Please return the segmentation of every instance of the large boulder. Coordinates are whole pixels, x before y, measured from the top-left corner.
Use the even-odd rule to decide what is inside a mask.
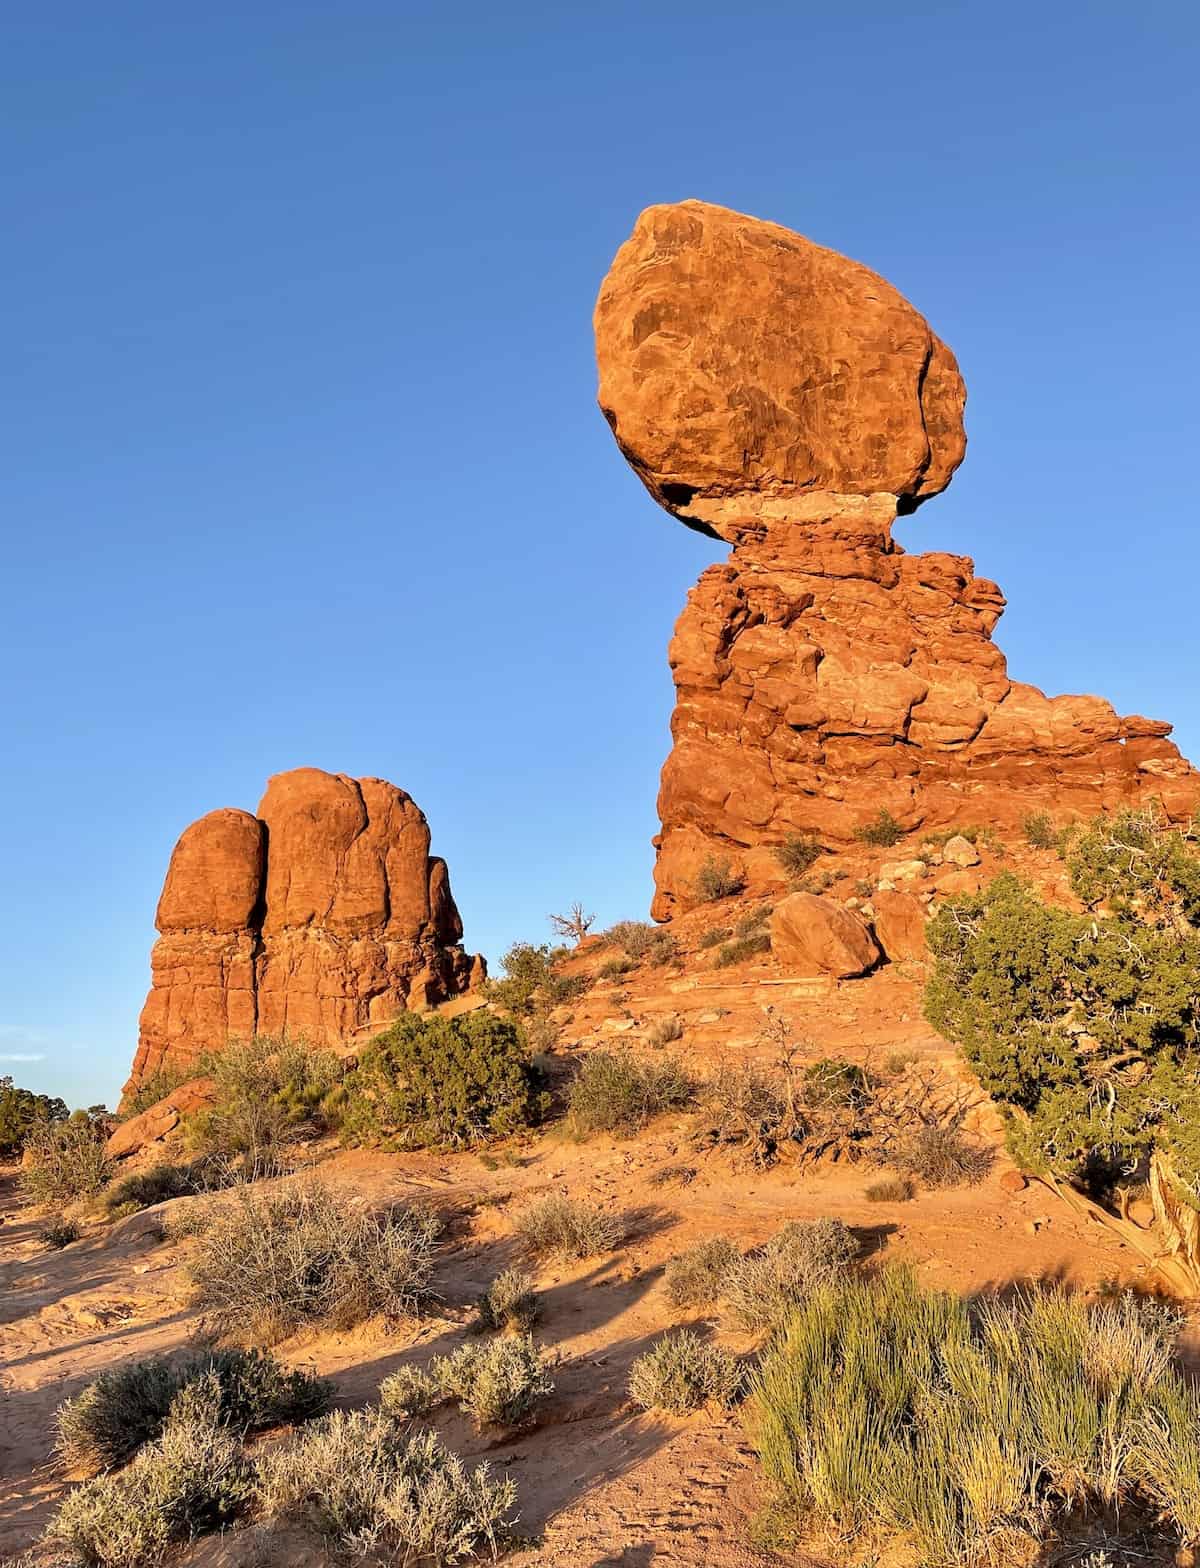
[[[120,1159],[140,1152],[149,1145],[163,1141],[178,1128],[184,1117],[210,1103],[212,1096],[212,1079],[199,1077],[182,1084],[145,1110],[118,1124],[106,1142],[105,1151],[109,1159]]]
[[[770,919],[772,954],[786,971],[804,977],[828,975],[847,979],[864,974],[878,962],[881,956],[879,947],[866,924],[855,914],[833,900],[810,893],[801,892],[790,895],[775,906]]]
[[[873,271],[782,227],[699,200],[646,208],[615,259],[601,289],[595,312],[600,404],[623,452],[654,497],[684,521],[718,534],[744,517],[747,496],[779,506],[816,490],[862,495],[886,492],[912,505],[945,487],[966,450],[962,418],[966,392],[953,355],[900,293]]]
[[[925,908],[920,899],[913,894],[897,890],[878,890],[871,899],[874,912],[873,925],[874,933],[886,956],[893,961],[923,961],[928,955],[926,932],[927,917]]]
[[[483,960],[469,956],[461,945],[462,927],[444,860],[430,855],[430,832],[425,816],[406,793],[382,779],[355,779],[306,767],[271,778],[256,815],[231,809],[212,812],[184,831],[172,855],[156,919],[160,934],[151,955],[152,983],[140,1020],[139,1042],[127,1091],[165,1067],[174,1071],[235,1035],[286,1034],[318,1044],[336,1044],[383,1025],[407,1008],[424,1008],[464,992],[484,975]]]

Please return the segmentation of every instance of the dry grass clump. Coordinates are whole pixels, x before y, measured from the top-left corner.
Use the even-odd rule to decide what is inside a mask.
[[[706,1306],[721,1300],[729,1287],[732,1276],[742,1261],[741,1254],[733,1242],[724,1237],[714,1237],[697,1244],[668,1262],[664,1275],[665,1294],[671,1305],[678,1308]]]
[[[910,1201],[914,1198],[916,1190],[915,1184],[907,1178],[886,1178],[865,1187],[864,1196],[867,1201],[875,1203],[893,1203]]]
[[[428,1297],[440,1220],[428,1211],[398,1206],[381,1214],[367,1210],[317,1182],[305,1182],[258,1194],[245,1189],[211,1207],[188,1265],[197,1300],[215,1334],[262,1344],[275,1343],[306,1323],[320,1322],[343,1328],[377,1314],[406,1318],[418,1312]]]
[[[96,1568],[138,1568],[158,1562],[172,1544],[226,1525],[242,1510],[253,1494],[253,1471],[234,1432],[219,1420],[220,1393],[214,1373],[193,1382],[178,1395],[158,1438],[142,1447],[125,1471],[86,1482],[67,1495],[48,1530],[47,1538],[71,1552],[75,1560]]]
[[[705,950],[717,946],[729,940],[733,933],[731,927],[723,926],[716,926],[706,929],[697,940],[698,949]]]
[[[478,1429],[490,1426],[515,1427],[526,1420],[540,1399],[554,1390],[547,1371],[548,1362],[529,1334],[499,1337],[487,1342],[465,1345],[448,1357],[435,1358],[429,1370],[441,1393],[458,1401],[464,1411],[472,1417]]]
[[[533,1277],[523,1270],[511,1268],[501,1272],[479,1298],[477,1304],[476,1327],[481,1331],[491,1330],[528,1331],[538,1319],[540,1306]]]
[[[714,968],[725,968],[771,951],[771,939],[769,933],[762,931],[757,931],[729,942],[718,949],[714,961]]]
[[[263,1459],[256,1492],[267,1520],[294,1520],[316,1528],[334,1550],[361,1555],[378,1554],[396,1562],[456,1563],[485,1548],[495,1557],[510,1521],[517,1494],[513,1481],[494,1480],[486,1463],[470,1470],[429,1431],[407,1433],[378,1411],[333,1412]]]
[[[379,1390],[379,1408],[391,1419],[406,1419],[427,1414],[441,1400],[442,1392],[438,1379],[429,1371],[409,1364],[397,1368],[381,1382]]]
[[[186,1390],[203,1385],[214,1419],[240,1436],[266,1427],[309,1420],[328,1408],[333,1386],[327,1381],[300,1371],[289,1371],[270,1356],[246,1350],[221,1350],[173,1364],[161,1357],[151,1357],[106,1370],[55,1412],[56,1450],[70,1470],[93,1476],[124,1464],[143,1445],[159,1437]]]
[[[211,1104],[186,1118],[187,1137],[194,1150],[240,1165],[247,1176],[275,1175],[286,1169],[288,1148],[300,1138],[325,1133],[338,1126],[344,1098],[345,1063],[332,1050],[313,1047],[303,1041],[260,1036],[244,1041],[233,1040],[195,1065],[195,1073],[211,1079]]]
[[[853,836],[859,841],[872,847],[894,847],[905,835],[905,830],[887,809],[881,808],[874,818],[854,829]]]
[[[623,1226],[616,1217],[605,1213],[586,1203],[554,1194],[533,1201],[515,1217],[517,1236],[536,1254],[577,1260],[612,1251],[623,1238]]]
[[[968,1140],[955,1125],[925,1125],[890,1152],[888,1162],[901,1176],[919,1179],[926,1187],[939,1188],[978,1184],[990,1170],[994,1160],[993,1150]]]
[[[61,1250],[77,1240],[82,1233],[79,1224],[73,1220],[60,1219],[48,1225],[40,1232],[39,1238],[50,1250]]]
[[[702,864],[693,882],[692,892],[698,902],[713,902],[732,896],[741,891],[745,884],[744,878],[732,868],[730,861],[709,855]]]
[[[655,966],[666,964],[676,957],[677,949],[675,938],[668,932],[659,927],[643,922],[625,920],[617,923],[604,933],[604,940],[618,947],[632,962],[631,967],[645,961]]]
[[[1170,1338],[1162,1322],[1124,1299],[1094,1307],[1059,1292],[1033,1293],[1013,1304],[987,1302],[974,1314],[958,1297],[922,1289],[908,1272],[896,1271],[873,1280],[846,1278],[826,1282],[801,1302],[752,1381],[750,1427],[784,1513],[804,1529],[822,1528],[876,1547],[895,1537],[930,1568],[1032,1559],[1072,1508],[1103,1508],[1131,1519],[1161,1516],[1188,1542],[1200,1535],[1200,1397],[1172,1365]]]
[[[41,1121],[33,1123],[25,1133],[20,1181],[23,1191],[32,1202],[61,1204],[96,1197],[111,1177],[112,1165],[105,1152],[107,1129],[104,1123],[90,1118],[85,1113],[77,1113],[64,1121]]]
[[[683,1021],[678,1014],[668,1014],[657,1020],[647,1030],[647,1042],[652,1049],[660,1050],[669,1044],[677,1042],[683,1038],[684,1032]]]
[[[809,1222],[790,1222],[762,1248],[740,1260],[729,1276],[723,1298],[732,1320],[747,1332],[771,1331],[780,1326],[813,1289],[846,1273],[860,1252],[859,1242],[841,1220],[822,1219]]]
[[[773,852],[776,860],[787,876],[792,879],[801,878],[808,872],[823,852],[821,844],[813,833],[798,831],[787,835],[782,844],[776,847]]]
[[[646,1060],[626,1048],[615,1052],[597,1051],[587,1053],[568,1090],[568,1120],[576,1137],[598,1132],[617,1132],[631,1135],[641,1130],[654,1116],[688,1105],[694,1093],[694,1082],[679,1060],[669,1056]]]
[[[733,1404],[744,1381],[744,1370],[730,1353],[705,1341],[693,1332],[679,1331],[666,1336],[633,1363],[628,1386],[631,1399],[644,1410],[659,1409],[681,1415],[713,1402],[725,1408]]]

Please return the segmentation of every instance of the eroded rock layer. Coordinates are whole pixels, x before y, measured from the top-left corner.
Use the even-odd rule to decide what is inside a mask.
[[[156,917],[159,934],[151,955],[152,985],[140,1018],[139,1042],[128,1089],[165,1067],[173,1071],[232,1036],[288,1034],[322,1044],[343,1041],[383,1024],[407,1008],[428,1006],[459,993],[483,975],[482,961],[467,954],[444,860],[429,856],[430,832],[424,815],[406,793],[387,782],[302,769],[272,777],[255,816],[233,808],[211,812],[184,831],[172,855]]]
[[[1006,603],[996,584],[976,576],[970,559],[943,553],[906,554],[891,538],[895,518],[946,486],[965,449],[962,384],[954,358],[915,310],[876,274],[777,226],[691,200],[644,212],[602,286],[596,316],[601,405],[623,452],[656,499],[681,520],[733,543],[731,556],[703,572],[675,629],[669,655],[677,691],[672,750],[662,776],[654,914],[661,920],[694,902],[695,875],[709,856],[727,860],[750,881],[780,881],[774,849],[799,829],[835,846],[885,808],[906,828],[988,823],[1011,827],[1036,810],[1062,821],[1156,798],[1170,817],[1183,818],[1200,804],[1200,778],[1168,739],[1170,724],[1118,714],[1100,697],[1057,697],[1011,680],[991,635]]]

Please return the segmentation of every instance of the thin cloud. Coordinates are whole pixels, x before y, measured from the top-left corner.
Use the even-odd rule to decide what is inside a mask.
[[[45,1060],[45,1053],[12,1052],[14,1053],[0,1053],[0,1062],[13,1063],[35,1063]]]

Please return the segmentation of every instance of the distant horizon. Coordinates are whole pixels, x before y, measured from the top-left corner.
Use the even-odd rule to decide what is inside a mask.
[[[913,302],[957,356],[967,384],[968,455],[949,488],[895,528],[904,549],[969,555],[1010,601],[995,634],[1014,679],[1169,721],[1184,755],[1200,756],[1192,603],[1200,556],[1184,479],[1198,390],[1195,314],[1185,315],[1197,238],[1189,155],[1199,19],[1184,6],[1100,7],[1081,19],[1019,4],[1001,16],[934,6],[901,16],[874,2],[852,17],[752,4],[738,13],[619,3],[585,15],[351,6],[264,3],[247,16],[220,0],[200,16],[120,0],[102,15],[82,5],[6,23],[17,392],[10,410],[5,724],[13,762],[0,785],[7,884],[0,1073],[78,1105],[115,1101],[133,1058],[159,893],[175,839],[197,817],[225,805],[254,810],[269,777],[300,765],[390,780],[417,801],[447,862],[469,949],[496,965],[514,940],[552,941],[547,914],[581,898],[601,925],[646,914],[672,696],[666,644],[690,586],[726,550],[659,511],[620,456],[596,407],[590,317],[600,280],[643,206],[695,196],[787,226],[876,270]]]

